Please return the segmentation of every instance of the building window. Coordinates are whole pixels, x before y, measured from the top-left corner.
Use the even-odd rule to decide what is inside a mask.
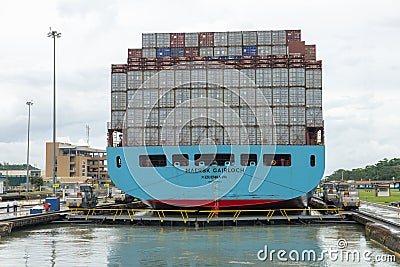
[[[234,165],[234,155],[232,154],[195,154],[194,157],[196,166],[208,166],[212,165],[217,166],[225,166]]]
[[[315,155],[311,155],[310,158],[310,166],[314,167],[316,163],[315,159]]]
[[[140,155],[139,158],[139,166],[142,167],[162,167],[166,166],[166,161],[167,163],[166,156],[164,155]]]
[[[266,166],[291,166],[291,155],[289,154],[264,154],[263,157],[263,165]]]
[[[116,157],[116,162],[117,168],[121,168],[122,164],[121,161],[121,157],[119,156]]]
[[[176,154],[172,155],[172,160],[174,167],[175,165],[184,166],[188,166],[189,164],[189,158],[188,154]]]
[[[240,155],[241,165],[244,166],[253,166],[257,165],[257,154],[242,154]]]

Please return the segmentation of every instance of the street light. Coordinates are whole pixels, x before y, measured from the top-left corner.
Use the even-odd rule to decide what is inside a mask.
[[[61,38],[61,33],[56,32],[58,31],[52,31],[50,27],[50,31],[47,36],[51,38],[53,38],[54,42],[53,61],[53,195],[56,196],[56,189],[54,185],[56,184],[56,69],[55,71],[56,65],[56,38]]]
[[[27,156],[26,173],[26,193],[28,196],[29,188],[29,154],[30,136],[30,116],[31,106],[33,105],[33,101],[32,100],[27,102],[26,101],[26,105],[28,105],[28,120],[27,137]]]

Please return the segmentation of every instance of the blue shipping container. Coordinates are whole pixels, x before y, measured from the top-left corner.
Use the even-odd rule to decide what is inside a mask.
[[[255,46],[243,46],[243,48],[242,55],[245,56],[256,56],[257,54],[257,47]]]
[[[51,210],[56,211],[60,210],[60,199],[58,198],[52,197],[54,198],[46,198],[45,202],[51,204],[50,209]]]
[[[171,55],[171,49],[169,48],[157,48],[156,51],[156,56],[157,58],[164,57],[170,57]]]
[[[171,57],[184,57],[185,53],[185,52],[184,48],[171,48],[171,52],[170,53]]]
[[[221,56],[221,58],[220,56],[221,60],[237,60],[240,58],[237,56]]]

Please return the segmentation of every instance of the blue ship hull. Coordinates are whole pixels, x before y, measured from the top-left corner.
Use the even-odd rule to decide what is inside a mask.
[[[303,198],[317,186],[323,176],[325,165],[325,147],[321,145],[311,146],[289,146],[279,145],[275,146],[245,145],[225,145],[205,146],[163,146],[107,147],[108,169],[111,178],[116,186],[130,195],[148,202],[155,207],[184,207],[213,208],[217,209],[238,207],[243,208],[261,208],[297,207],[304,205]],[[227,162],[224,166],[195,164],[194,154],[211,154],[226,153],[234,155],[235,161]],[[155,167],[142,166],[140,162],[140,155],[165,155],[167,159],[165,166]],[[262,157],[266,154],[271,155],[283,154],[290,155],[290,164],[286,166],[282,163],[266,164]],[[243,153],[257,155],[257,160],[249,166],[242,166],[240,159]],[[171,158],[173,154],[187,154],[189,158],[188,164],[184,166],[174,162]]]

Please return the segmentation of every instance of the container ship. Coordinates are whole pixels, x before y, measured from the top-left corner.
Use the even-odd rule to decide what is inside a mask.
[[[142,48],[129,49],[126,64],[111,64],[111,120],[108,124],[108,141],[107,154],[109,174],[115,185],[127,193],[149,203],[156,208],[178,208],[185,207],[221,209],[239,208],[243,209],[293,207],[304,207],[307,203],[307,198],[323,177],[325,164],[324,129],[322,111],[322,61],[316,59],[316,46],[306,44],[301,38],[301,30],[273,30],[265,31],[196,32],[188,33],[142,33]]]

